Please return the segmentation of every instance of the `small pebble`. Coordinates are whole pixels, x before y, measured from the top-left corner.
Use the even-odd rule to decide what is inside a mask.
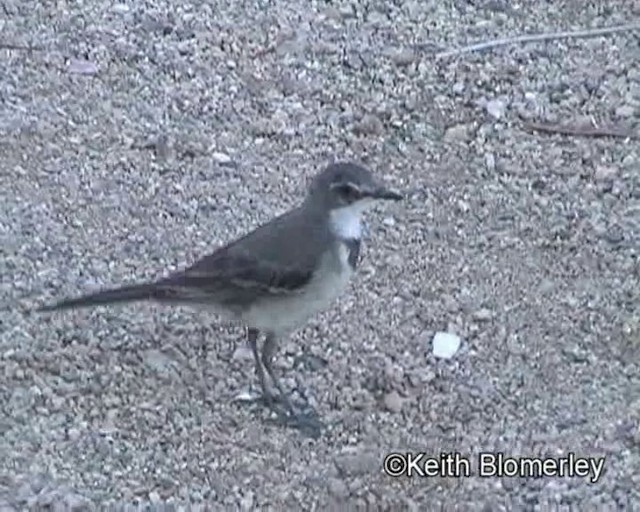
[[[402,49],[395,52],[391,55],[391,60],[398,66],[406,66],[411,64],[415,61],[416,57],[415,53],[408,49]]]
[[[243,345],[237,347],[234,351],[232,357],[233,361],[249,361],[253,360],[253,353],[250,347],[246,346],[247,345]]]
[[[98,72],[98,68],[96,64],[90,61],[84,60],[75,59],[71,59],[67,66],[67,71],[72,74],[90,75],[94,75]]]
[[[394,413],[398,413],[402,410],[404,399],[394,390],[385,395],[383,400],[385,408],[390,412]]]
[[[349,491],[347,486],[343,480],[336,478],[331,478],[328,483],[328,493],[337,498],[344,499],[349,495]]]
[[[372,114],[366,114],[359,122],[355,124],[353,130],[356,135],[380,135],[384,132],[384,127],[382,121],[376,116]]]
[[[492,117],[497,120],[503,117],[506,109],[506,105],[503,101],[496,99],[487,102],[486,109],[487,113]]]
[[[473,313],[473,319],[477,321],[481,321],[482,322],[491,320],[493,316],[493,312],[489,309],[485,308],[481,308]]]
[[[493,153],[487,153],[485,156],[485,166],[488,171],[494,171],[496,168],[496,161],[495,157]]]
[[[459,124],[449,127],[444,134],[444,140],[450,142],[460,142],[469,140],[470,136],[470,131],[467,124]]]
[[[241,497],[240,502],[240,507],[242,511],[248,511],[254,509],[254,493],[249,490]]]
[[[259,392],[250,390],[245,390],[240,392],[234,396],[233,401],[242,402],[252,402],[257,400],[261,395]]]
[[[634,116],[636,110],[633,106],[629,105],[624,105],[617,108],[616,107],[615,113],[616,117],[621,118],[630,118]]]
[[[80,436],[80,430],[74,427],[70,427],[67,433],[67,434],[70,441],[77,441]]]
[[[214,161],[220,164],[228,164],[232,162],[232,158],[228,155],[224,153],[220,152],[214,152],[211,156]]]
[[[612,179],[617,175],[618,171],[616,167],[605,165],[598,165],[595,170],[594,175],[595,180],[598,182],[602,181],[606,181]]]

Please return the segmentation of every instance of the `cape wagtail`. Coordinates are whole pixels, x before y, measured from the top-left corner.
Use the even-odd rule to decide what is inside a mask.
[[[97,292],[42,307],[39,312],[148,300],[166,304],[185,304],[208,307],[227,318],[237,321],[248,328],[248,342],[254,357],[256,370],[265,403],[291,423],[303,416],[296,410],[273,368],[273,360],[279,339],[300,327],[312,316],[327,308],[332,301],[344,291],[358,263],[363,228],[362,215],[375,200],[401,200],[402,196],[386,188],[376,180],[369,170],[353,162],[333,163],[316,175],[302,204],[199,260],[188,268],[153,282],[129,285]],[[260,331],[266,336],[260,353],[257,342]],[[277,394],[272,392],[267,382],[267,374],[277,389]]]

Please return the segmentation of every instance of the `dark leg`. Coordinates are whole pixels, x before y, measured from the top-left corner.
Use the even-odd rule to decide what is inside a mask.
[[[262,353],[262,363],[268,374],[275,385],[279,392],[279,399],[289,411],[291,415],[295,415],[295,410],[284,387],[275,373],[273,369],[273,359],[277,345],[277,337],[270,332],[266,337]]]
[[[254,357],[255,367],[256,373],[258,376],[260,383],[264,400],[267,405],[272,405],[274,398],[266,383],[266,377],[261,363],[257,345],[258,336],[260,332],[256,329],[249,328],[247,335],[248,341]]]
[[[284,387],[275,373],[273,367],[273,359],[277,345],[277,337],[270,332],[266,337],[262,353],[262,363],[271,379],[279,391],[279,395],[277,398],[285,407],[289,413],[286,417],[280,416],[280,422],[288,426],[296,428],[305,431],[314,438],[320,436],[320,431],[323,425],[317,420],[315,411],[310,407],[303,413],[296,411]]]

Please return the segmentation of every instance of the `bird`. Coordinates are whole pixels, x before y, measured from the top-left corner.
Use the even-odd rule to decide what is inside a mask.
[[[299,205],[200,259],[184,270],[176,271],[156,280],[105,289],[40,307],[36,311],[45,312],[146,301],[170,305],[188,305],[207,308],[223,317],[244,324],[261,390],[261,400],[288,424],[302,428],[312,420],[295,407],[274,369],[273,364],[279,341],[301,327],[312,317],[329,307],[334,300],[344,292],[357,269],[360,258],[364,213],[377,201],[400,201],[404,196],[382,185],[367,167],[350,161],[338,161],[325,167],[313,177],[304,198]],[[265,339],[260,352],[258,342],[261,332]],[[273,391],[268,383],[268,378],[274,386]]]

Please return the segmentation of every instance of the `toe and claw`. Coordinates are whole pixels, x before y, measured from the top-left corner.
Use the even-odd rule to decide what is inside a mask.
[[[256,371],[262,392],[260,400],[265,406],[275,413],[276,417],[272,422],[280,425],[298,429],[313,437],[318,437],[323,426],[313,408],[307,404],[300,408],[295,406],[273,369],[273,358],[277,343],[277,338],[272,334],[267,334],[261,356],[258,350],[257,342],[259,331],[255,329],[248,329],[248,341],[254,357]],[[278,390],[278,394],[273,393],[267,382],[267,375]]]

